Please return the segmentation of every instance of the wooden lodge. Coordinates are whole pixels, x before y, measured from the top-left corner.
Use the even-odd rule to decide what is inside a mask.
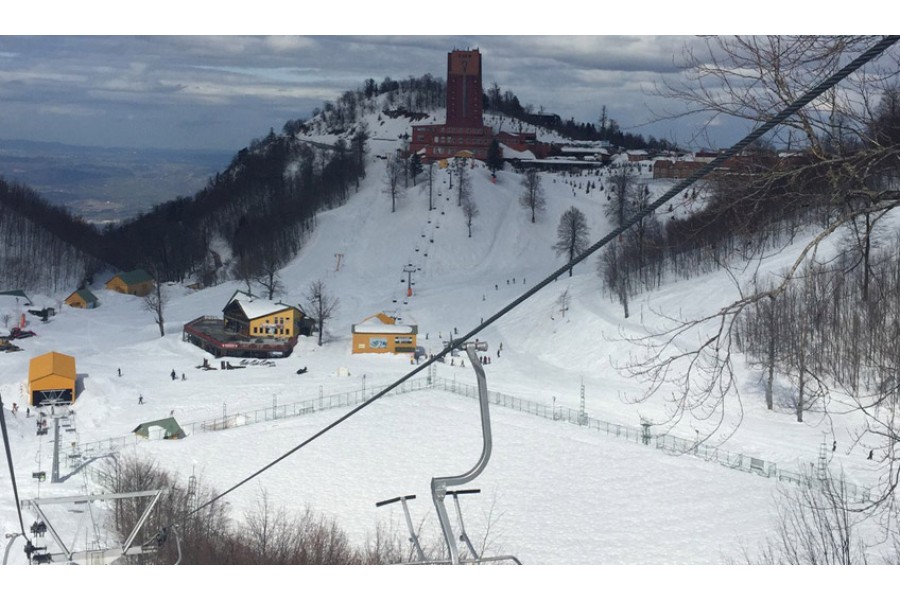
[[[202,316],[186,324],[183,329],[183,340],[198,346],[217,357],[227,356],[265,358],[285,357],[291,354],[299,335],[310,335],[313,329],[312,322],[296,307],[253,296],[238,290],[230,298],[223,309],[223,318]]]
[[[105,287],[116,292],[138,296],[146,296],[151,292],[155,283],[152,277],[144,269],[137,269],[132,271],[117,274],[105,283]]]
[[[83,288],[74,292],[67,297],[64,302],[68,305],[74,308],[87,309],[94,309],[99,303],[97,298],[90,290]]]

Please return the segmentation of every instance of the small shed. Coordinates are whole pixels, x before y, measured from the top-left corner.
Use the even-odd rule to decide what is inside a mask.
[[[74,404],[76,396],[76,378],[75,357],[55,352],[50,352],[31,359],[29,367],[29,403],[36,407],[46,404]]]
[[[155,282],[151,276],[143,269],[137,269],[132,271],[117,274],[105,283],[105,287],[119,293],[141,296],[147,296],[152,290]]]
[[[382,312],[371,316],[352,327],[352,334],[353,342],[352,353],[401,353],[405,352],[414,353],[416,348],[417,325],[411,324],[397,324],[397,319]]]
[[[85,288],[82,288],[74,292],[67,297],[64,302],[71,307],[85,309],[94,309],[98,304],[98,299],[91,291]]]
[[[157,427],[163,429],[163,435],[162,439],[181,439],[187,436],[173,416],[159,420],[143,423],[133,430],[134,435],[146,438],[150,438],[150,434],[151,428]]]

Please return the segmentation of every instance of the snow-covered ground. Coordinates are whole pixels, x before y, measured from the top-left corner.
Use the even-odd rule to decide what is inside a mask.
[[[593,241],[609,230],[604,214],[605,192],[583,189],[590,176],[543,175],[548,208],[535,225],[518,201],[522,178],[506,170],[492,184],[488,170],[478,163],[469,171],[479,212],[470,239],[446,172],[437,174],[437,210],[428,212],[427,190],[420,179],[393,214],[382,184],[383,162],[375,157],[392,151],[404,122],[371,120],[369,175],[345,206],[319,215],[317,228],[297,257],[281,272],[287,304],[301,302],[309,282],[321,279],[341,303],[321,348],[304,337],[289,358],[233,371],[195,369],[208,354],[181,340],[182,324],[200,315],[219,314],[238,282],[193,292],[179,285],[167,286],[166,336],[162,338],[140,299],[96,289],[101,306],[93,311],[65,307],[47,323],[29,319],[37,336],[17,343],[26,351],[0,355],[0,382],[20,498],[85,494],[89,489],[81,474],[59,484],[37,483],[31,472],[50,469],[53,436],[36,437],[34,420],[25,418],[23,390],[31,357],[53,350],[75,356],[82,389],[74,407],[76,431],[64,433],[64,446],[127,436],[139,423],[173,415],[184,424],[392,382],[410,371],[409,357],[352,355],[350,326],[379,311],[399,311],[405,322],[419,324],[419,343],[435,354],[449,337],[463,335],[562,264],[552,249],[560,216],[571,205],[586,213]],[[737,561],[774,532],[779,483],[687,456],[675,456],[566,423],[551,421],[493,406],[494,453],[483,475],[472,483],[482,494],[462,498],[468,532],[477,539],[488,529],[492,551],[515,555],[528,564],[716,564]],[[645,389],[616,369],[636,350],[621,338],[661,323],[657,310],[686,317],[712,311],[736,298],[737,291],[723,272],[671,284],[633,301],[632,317],[625,320],[620,306],[607,297],[592,259],[550,285],[480,335],[489,342],[488,388],[529,400],[578,410],[583,382],[585,410],[594,418],[638,428],[642,418],[663,422],[668,410],[665,391],[642,403],[629,403]],[[444,392],[427,390],[383,398],[228,496],[235,517],[254,509],[262,491],[286,509],[310,508],[335,517],[356,542],[363,543],[380,522],[404,526],[398,504],[376,509],[376,501],[416,493],[410,510],[436,532],[428,484],[433,476],[456,475],[472,467],[481,449],[477,402]],[[822,444],[839,443],[829,460],[853,482],[869,486],[878,475],[862,449],[848,451],[856,421],[812,413],[799,425],[790,409],[766,411],[756,375],[738,363],[742,406],[729,399],[724,427],[713,433],[705,422],[684,419],[671,432],[691,439],[709,434],[726,449],[777,463],[798,472],[817,460]],[[127,449],[183,476],[195,474],[222,491],[296,446],[347,410],[333,410],[211,433],[198,431],[183,440],[132,442]],[[0,469],[0,529],[6,533],[20,530],[6,467]],[[437,376],[474,384],[473,371],[455,364],[437,364]],[[402,268],[415,264],[414,295],[407,298]],[[558,313],[557,297],[568,288],[572,301],[565,318]],[[58,306],[61,298],[34,297],[35,304]],[[9,562],[26,562],[18,541]],[[7,410],[14,401],[23,407],[15,417]],[[647,179],[657,194],[664,184]],[[172,369],[187,380],[171,380]]]

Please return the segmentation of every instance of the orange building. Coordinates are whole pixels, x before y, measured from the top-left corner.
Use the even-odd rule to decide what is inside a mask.
[[[76,373],[74,357],[55,352],[51,352],[31,359],[29,367],[29,403],[36,407],[45,404],[74,404],[76,395]]]
[[[153,290],[154,282],[153,278],[143,269],[138,269],[133,271],[117,274],[104,284],[106,288],[120,293],[141,296],[146,296]]]
[[[75,308],[90,309],[95,308],[99,303],[95,295],[89,290],[82,288],[74,292],[67,297],[64,302],[68,305]]]
[[[401,325],[396,324],[397,319],[389,316],[382,312],[371,316],[352,327],[352,336],[353,342],[352,353],[414,353],[416,349],[417,324]]]

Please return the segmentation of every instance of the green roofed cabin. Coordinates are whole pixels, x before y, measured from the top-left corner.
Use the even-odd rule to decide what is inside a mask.
[[[151,276],[143,269],[137,269],[132,271],[118,274],[105,283],[106,288],[120,293],[141,296],[147,296],[152,290],[155,282]]]
[[[32,303],[30,299],[24,291],[20,289],[16,290],[0,291],[0,296],[11,296],[24,299],[27,305],[31,305]]]
[[[97,297],[89,290],[82,288],[74,292],[67,297],[64,302],[71,307],[85,309],[92,309],[99,305]]]
[[[170,417],[155,421],[143,423],[133,430],[133,433],[141,437],[150,438],[150,429],[156,427],[163,429],[163,435],[162,439],[183,439],[186,435],[174,417]]]

